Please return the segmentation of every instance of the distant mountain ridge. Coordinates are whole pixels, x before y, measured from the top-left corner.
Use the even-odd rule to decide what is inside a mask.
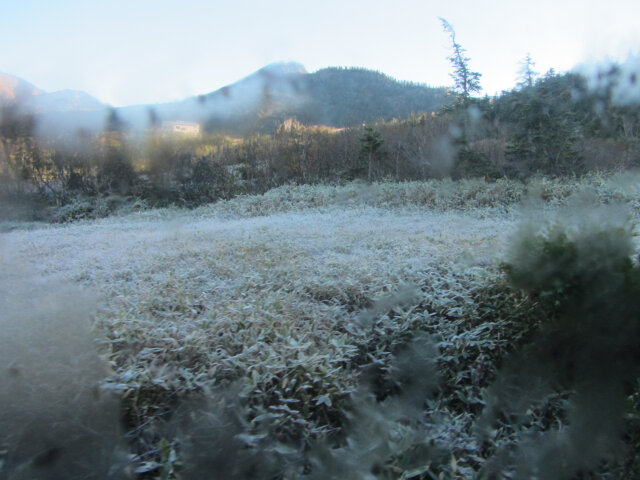
[[[18,77],[0,72],[0,103],[15,102],[21,102],[26,101],[45,92],[36,87],[32,84]]]
[[[161,125],[164,120],[179,120],[200,123],[205,131],[245,136],[253,132],[272,133],[285,119],[294,118],[304,124],[320,124],[336,127],[345,127],[383,119],[402,118],[414,113],[437,110],[448,101],[447,89],[397,81],[381,73],[359,68],[326,68],[310,74],[303,65],[295,62],[280,62],[268,65],[238,81],[214,91],[173,102],[112,108],[84,92],[69,90],[47,93],[20,78],[0,73],[0,103],[19,102],[28,110],[36,114],[42,130],[51,131],[99,130],[104,127],[109,112],[113,110],[124,124],[134,129],[147,129]]]
[[[243,135],[253,132],[272,133],[285,119],[294,118],[304,124],[343,127],[358,125],[382,119],[402,118],[418,112],[436,111],[450,101],[447,89],[398,81],[379,72],[358,68],[326,68],[310,74],[300,63],[291,62],[271,64],[232,84],[207,94],[190,97],[181,101],[162,104],[125,107],[117,110],[123,120],[135,125],[156,120],[185,120],[200,122],[206,131]]]
[[[19,104],[31,110],[35,113],[50,112],[81,111],[95,111],[102,110],[108,106],[83,91],[65,89],[48,93],[36,87],[30,83],[18,77],[4,73],[0,73],[0,103],[12,103]]]

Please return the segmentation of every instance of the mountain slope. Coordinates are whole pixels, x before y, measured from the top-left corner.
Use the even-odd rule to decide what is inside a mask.
[[[245,102],[245,108],[234,110],[232,115],[228,109],[226,115],[211,115],[203,121],[207,130],[216,131],[232,128],[242,131],[249,130],[267,132],[272,131],[286,119],[292,117],[305,124],[312,125],[321,124],[336,127],[346,127],[383,119],[402,118],[417,112],[436,111],[448,101],[446,89],[399,82],[381,73],[358,68],[327,68],[311,74],[303,73],[268,77],[268,81],[263,82],[260,88],[254,88],[245,98],[251,98],[250,102]],[[221,95],[233,96],[234,85],[225,90],[214,92],[205,97],[218,102]]]
[[[15,103],[35,113],[52,112],[80,111],[103,110],[106,105],[85,92],[76,90],[70,90],[66,89],[49,93],[16,76],[0,73],[0,104],[7,103]]]
[[[124,107],[117,109],[118,116],[130,126],[145,127],[160,123],[165,120],[181,120],[198,122],[206,126],[208,131],[221,131],[226,133],[245,134],[255,130],[269,130],[264,121],[256,122],[258,118],[265,119],[264,108],[269,103],[289,106],[297,104],[300,100],[300,80],[309,74],[301,64],[292,62],[271,64],[232,84],[206,94],[190,97],[180,101],[159,104]]]
[[[118,119],[131,129],[144,130],[158,125],[167,120],[180,120],[200,123],[205,131],[239,135],[247,135],[253,132],[272,133],[285,119],[294,118],[306,125],[320,124],[336,127],[357,125],[382,119],[403,118],[413,113],[438,110],[447,100],[446,89],[397,81],[381,73],[358,68],[328,68],[309,74],[300,63],[289,62],[271,64],[232,84],[207,94],[190,97],[180,101],[124,107],[114,109]],[[99,130],[104,128],[108,107],[84,92],[69,90],[47,93],[17,77],[0,73],[0,102],[21,102],[24,107],[37,115],[41,131],[53,134],[82,130]]]
[[[78,130],[93,131],[99,131],[104,127],[108,106],[85,92],[76,90],[62,90],[49,93],[14,75],[0,73],[0,107],[8,105],[14,106],[21,112],[33,115],[35,119],[35,125],[38,133],[44,136],[57,136],[69,133],[75,134]]]
[[[18,77],[4,73],[0,73],[0,103],[17,102],[27,101],[36,96],[40,95],[44,92],[36,87],[32,84]]]
[[[82,91],[65,89],[63,90],[43,94],[33,98],[30,103],[32,104],[36,112],[54,111],[58,112],[73,111],[85,111],[104,110],[106,105],[90,95]]]
[[[200,122],[206,131],[242,135],[257,132],[269,133],[273,131],[286,119],[292,117],[305,124],[320,124],[337,127],[344,127],[379,120],[406,117],[416,112],[435,111],[448,101],[446,88],[437,88],[397,81],[381,73],[357,68],[328,68],[310,74],[299,63],[276,63],[265,67],[239,81],[207,94],[191,97],[181,101],[162,104],[126,107],[118,109],[118,114],[127,124],[141,126],[168,120],[181,120]]]
[[[298,114],[302,123],[322,123],[333,126],[340,127],[375,121],[381,118],[387,120],[406,117],[413,113],[438,110],[447,100],[447,90],[443,88],[433,88],[422,85],[396,81],[395,79],[378,72],[357,68],[326,68],[308,76],[303,83],[310,99],[308,104]]]

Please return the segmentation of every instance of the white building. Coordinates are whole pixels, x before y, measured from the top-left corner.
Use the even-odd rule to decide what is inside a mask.
[[[162,131],[191,136],[200,136],[200,124],[194,122],[180,121],[164,121],[162,125]]]

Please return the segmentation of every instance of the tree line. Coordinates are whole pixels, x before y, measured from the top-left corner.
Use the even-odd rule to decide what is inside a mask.
[[[599,74],[597,89],[590,86],[590,80],[574,72],[559,74],[551,71],[539,76],[533,69],[535,65],[529,54],[523,62],[518,86],[495,97],[478,97],[481,74],[472,70],[465,49],[458,43],[452,25],[441,21],[451,40],[454,87],[449,90],[449,98],[438,111],[415,114],[408,117],[339,128],[306,125],[294,118],[284,121],[270,133],[251,133],[240,139],[214,133],[192,138],[153,132],[144,134],[128,132],[113,109],[101,134],[77,132],[52,139],[37,139],[35,118],[10,105],[0,108],[0,197],[6,202],[31,200],[39,205],[65,205],[78,200],[111,197],[140,198],[157,205],[176,204],[193,206],[241,194],[259,193],[286,183],[307,183],[393,180],[398,181],[450,177],[516,178],[525,180],[532,175],[577,175],[594,170],[621,170],[640,166],[640,108],[617,100],[617,88],[634,80],[617,65]]]

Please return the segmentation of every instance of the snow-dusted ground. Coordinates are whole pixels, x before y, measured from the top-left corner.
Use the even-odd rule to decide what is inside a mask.
[[[61,226],[46,226],[32,230],[16,230],[0,235],[2,262],[15,268],[19,266],[41,277],[49,277],[90,287],[102,298],[161,290],[168,282],[196,297],[232,291],[264,282],[272,287],[286,284],[294,290],[311,285],[357,286],[370,293],[400,282],[417,281],[422,272],[436,266],[459,269],[486,265],[502,255],[505,242],[515,223],[513,215],[430,211],[426,209],[337,208],[320,212],[311,210],[232,220],[187,211],[161,210]]]
[[[457,298],[451,309],[457,308],[467,286],[459,285],[460,275],[481,278],[502,254],[506,239],[516,224],[513,215],[485,213],[438,212],[425,208],[334,207],[227,220],[203,210],[192,211],[158,210],[63,226],[47,226],[33,230],[15,230],[1,235],[3,268],[37,280],[46,278],[56,283],[74,284],[94,292],[99,308],[98,318],[116,353],[113,360],[123,369],[162,360],[200,373],[212,368],[237,369],[226,360],[265,340],[263,348],[251,354],[245,366],[266,356],[283,361],[281,343],[286,344],[285,335],[325,353],[329,342],[353,316],[377,299],[397,290],[403,283],[427,285],[434,302]],[[194,358],[184,359],[184,348],[191,349]]]

